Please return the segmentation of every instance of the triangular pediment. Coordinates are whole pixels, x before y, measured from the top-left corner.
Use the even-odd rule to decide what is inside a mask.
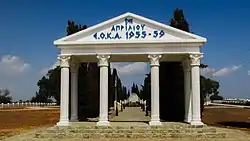
[[[206,42],[206,38],[201,37],[181,30],[172,27],[146,18],[130,13],[126,13],[122,15],[106,21],[88,28],[84,30],[68,36],[62,38],[55,41],[54,42],[55,45],[76,44],[102,44],[109,43],[107,44],[118,43],[136,43],[157,42],[161,43],[172,42],[198,42],[202,43]]]

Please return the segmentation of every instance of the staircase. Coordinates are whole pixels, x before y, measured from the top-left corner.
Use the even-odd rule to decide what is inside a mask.
[[[57,139],[68,139],[77,138],[81,139],[86,138],[226,138],[226,133],[221,132],[217,132],[215,128],[206,126],[206,125],[201,127],[197,126],[192,126],[187,124],[181,123],[163,123],[163,126],[159,127],[150,127],[147,123],[125,122],[127,123],[121,122],[112,122],[110,127],[103,127],[95,126],[95,123],[84,123],[75,123],[68,127],[52,127],[47,129],[42,132],[38,132],[34,134],[34,138],[39,139],[50,139],[48,138]]]

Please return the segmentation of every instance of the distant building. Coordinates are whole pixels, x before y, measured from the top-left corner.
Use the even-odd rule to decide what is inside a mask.
[[[128,100],[130,103],[134,103],[139,102],[140,99],[136,93],[131,93],[131,94],[128,99]]]

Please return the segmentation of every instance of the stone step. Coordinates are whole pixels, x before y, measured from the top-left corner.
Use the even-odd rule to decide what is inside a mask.
[[[53,127],[43,131],[44,132],[39,132],[35,134],[35,138],[125,138],[123,137],[130,138],[182,138],[187,137],[216,138],[223,138],[227,135],[224,133],[217,133],[215,128],[210,127],[196,128],[182,128],[178,129],[166,128],[151,128],[153,127],[147,128],[139,128],[123,127],[119,128],[115,127],[109,128],[111,127],[104,128],[94,127],[92,126],[91,128],[79,127],[71,127],[63,128]]]
[[[162,133],[215,133],[216,131],[216,130],[212,128],[210,129],[198,129],[200,130],[194,129],[186,129],[182,130],[168,129],[154,130],[150,129],[152,130],[142,129],[132,129],[134,130],[128,129],[122,129],[118,130],[110,129],[100,130],[92,129],[84,130],[86,129],[81,130],[73,129],[65,131],[62,131],[63,132],[81,133],[83,132],[86,133],[129,133],[133,132],[138,133],[159,133],[157,132]],[[50,131],[48,132],[52,132],[54,131]],[[56,131],[56,132],[60,132],[60,131]]]
[[[65,130],[76,129],[115,129],[113,130],[122,129],[134,129],[132,130],[137,129],[157,129],[161,130],[168,129],[179,129],[177,130],[182,129],[200,129],[211,128],[207,126],[150,126],[152,127],[148,126],[72,126],[69,127],[52,127],[53,130],[63,130],[67,129]]]
[[[227,134],[223,133],[185,133],[187,134],[181,133],[73,133],[55,134],[41,133],[37,133],[35,136],[35,138],[55,138],[53,139],[60,138],[65,138],[63,139],[72,138],[125,138],[123,137],[130,138],[183,138],[187,137],[204,138],[225,138]]]
[[[135,123],[137,124],[133,126],[134,123],[112,123],[111,126],[96,126],[95,123],[77,123],[72,125],[68,127],[59,127],[55,126],[46,129],[41,132],[34,133],[34,138],[45,139],[64,138],[68,139],[77,138],[165,138],[185,138],[189,137],[202,138],[222,138],[226,137],[226,133],[218,133],[214,127],[206,126],[192,126],[188,124],[180,123],[167,123],[162,126],[150,126],[147,124]]]
[[[45,132],[50,133],[64,133],[68,132],[75,133],[133,133],[131,132],[140,133],[177,133],[216,133],[216,129],[215,128],[211,128],[205,127],[207,128],[185,128],[181,129],[163,128],[150,128],[132,129],[128,129],[124,128],[120,129],[113,129],[111,128],[105,129],[83,128],[66,128],[62,129],[52,128],[45,130]]]

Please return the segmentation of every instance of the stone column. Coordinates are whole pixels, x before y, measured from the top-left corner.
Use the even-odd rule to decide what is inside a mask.
[[[184,75],[184,83],[185,99],[185,113],[184,122],[190,123],[191,121],[192,115],[191,98],[192,94],[191,96],[191,76],[190,63],[190,59],[188,58],[186,59],[181,63],[183,63]]]
[[[201,121],[200,103],[200,67],[199,69],[200,63],[200,59],[204,56],[201,54],[192,54],[189,56],[191,60],[191,78],[192,84],[191,82],[192,96],[192,116],[191,125],[203,125],[203,123]]]
[[[157,126],[162,125],[160,121],[160,116],[159,111],[160,113],[159,106],[159,60],[161,57],[161,55],[155,54],[151,55],[148,55],[149,60],[150,58],[151,74],[151,121],[149,123],[150,125]]]
[[[100,106],[99,121],[97,123],[98,126],[107,126],[109,125],[108,116],[108,65],[109,65],[108,61],[110,57],[109,55],[97,55],[97,57],[99,60],[98,66],[100,67]]]
[[[70,56],[66,55],[62,55],[57,58],[60,60],[61,74],[61,83],[60,100],[60,119],[58,123],[57,122],[57,126],[68,126],[70,125],[69,118],[69,70],[70,64],[69,66]]]
[[[78,120],[78,72],[79,66],[78,62],[74,61],[72,61],[70,66],[71,66],[71,94],[71,112],[70,121],[73,122],[77,122]]]

